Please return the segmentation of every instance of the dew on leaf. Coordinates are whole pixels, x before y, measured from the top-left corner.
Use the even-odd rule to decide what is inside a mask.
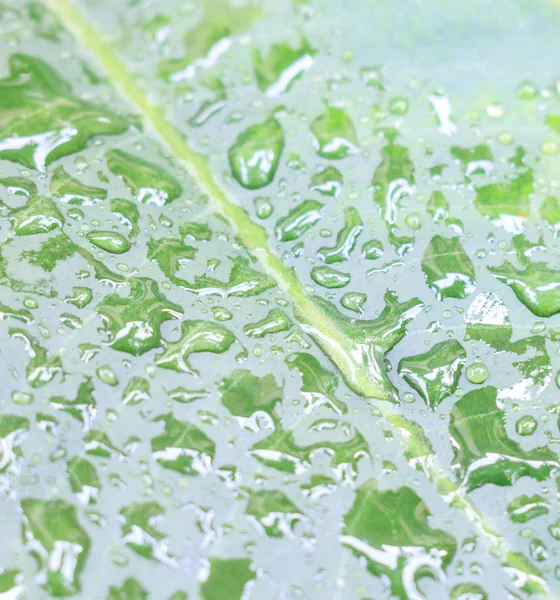
[[[40,58],[22,54],[12,54],[8,61],[10,75],[0,81],[0,105],[3,115],[0,131],[0,158],[10,160],[29,168],[44,172],[52,162],[85,149],[90,139],[98,135],[114,135],[122,133],[128,128],[128,121],[106,109],[84,101],[72,95],[71,86],[50,66]]]
[[[517,434],[523,436],[528,436],[533,435],[537,428],[538,424],[535,418],[530,415],[525,415],[516,421],[515,427]]]
[[[488,600],[487,592],[478,584],[474,583],[460,583],[453,587],[450,593],[450,600]]]
[[[126,227],[130,230],[129,238],[136,238],[140,231],[138,226],[139,218],[139,210],[137,204],[125,199],[120,198],[111,199],[110,207],[113,214],[117,215],[122,225]]]
[[[434,411],[442,401],[456,391],[463,367],[466,361],[466,352],[460,343],[455,340],[449,340],[437,344],[425,353],[401,359],[398,366],[398,372],[404,380],[420,394],[430,409]]]
[[[164,424],[164,432],[151,439],[152,456],[162,468],[169,469],[187,475],[193,476],[209,472],[215,452],[215,443],[196,426],[188,422],[178,420],[171,414],[161,415],[155,418],[155,422]]]
[[[348,292],[341,298],[340,302],[343,307],[347,309],[357,313],[362,314],[362,307],[364,303],[367,299],[367,295],[363,293],[359,292]]]
[[[163,60],[158,66],[158,74],[165,79],[173,83],[177,83],[193,79],[199,70],[210,67],[215,65],[217,61],[231,46],[233,38],[244,32],[260,15],[263,9],[255,4],[248,4],[236,5],[228,0],[204,0],[201,5],[203,16],[197,24],[185,30],[184,35],[186,50],[184,56]]]
[[[488,377],[488,368],[484,364],[478,363],[473,363],[467,367],[466,372],[466,377],[471,383],[480,385],[484,383]]]
[[[246,510],[246,514],[248,518],[256,527],[260,532],[269,537],[283,537],[294,538],[294,526],[305,517],[299,508],[282,492],[278,490],[263,490],[251,494]]]
[[[286,363],[289,369],[296,369],[300,374],[302,378],[302,382],[301,393],[306,402],[306,412],[311,412],[315,409],[321,406],[326,406],[338,414],[345,414],[347,411],[347,405],[338,399],[335,393],[338,384],[338,380],[335,373],[326,369],[312,354],[300,352],[290,356],[286,359]]]
[[[351,278],[350,274],[338,271],[329,267],[324,266],[322,267],[314,267],[310,272],[311,277],[317,284],[329,289],[336,289],[346,287],[350,282]]]
[[[279,219],[276,224],[275,231],[276,238],[281,242],[294,241],[300,237],[322,219],[324,206],[323,204],[315,200],[305,200],[296,207],[291,210],[286,216]]]
[[[518,97],[524,100],[532,100],[538,97],[539,93],[537,89],[534,84],[528,81],[524,81],[518,86],[517,93]]]
[[[447,238],[436,234],[431,240],[422,259],[422,269],[426,277],[427,286],[435,293],[438,300],[449,298],[463,299],[473,292],[476,286],[475,270],[471,260],[465,251],[458,237]]]
[[[271,416],[275,406],[283,401],[283,388],[278,386],[273,375],[269,374],[262,378],[252,375],[248,370],[235,370],[230,376],[221,381],[219,388],[221,395],[221,400],[225,407],[235,416],[249,418],[257,411],[263,411]]]
[[[93,204],[106,198],[108,194],[106,189],[85,185],[77,179],[72,177],[66,172],[61,165],[54,170],[50,183],[50,194],[65,203],[75,205],[84,205]]]
[[[534,179],[532,171],[528,170],[510,181],[482,186],[477,188],[477,193],[474,204],[479,213],[490,220],[495,225],[502,228],[509,233],[521,233],[529,214],[530,201],[529,197],[533,192]]]
[[[365,243],[362,247],[362,256],[366,259],[370,260],[374,260],[379,258],[384,255],[383,247],[381,241],[373,239]]]
[[[106,384],[114,387],[118,385],[118,381],[117,377],[112,369],[109,365],[103,365],[98,368],[96,372],[99,378]]]
[[[335,364],[344,365],[342,373],[347,385],[356,392],[363,396],[396,402],[395,390],[387,375],[383,365],[385,354],[406,336],[406,326],[420,311],[423,305],[417,297],[401,303],[393,292],[389,291],[384,295],[385,307],[376,320],[359,320],[351,319],[340,313],[333,304],[318,297],[314,297],[314,305],[319,306],[333,321],[336,327],[337,338],[326,338],[315,331],[315,327],[310,318],[310,312],[299,309],[296,314],[305,331],[311,336]]]
[[[233,176],[239,184],[248,189],[253,190],[262,188],[270,184],[274,178],[284,146],[284,133],[279,123],[274,117],[270,117],[267,121],[252,126],[239,135],[235,143],[229,150],[229,161]]]
[[[178,566],[173,556],[168,553],[166,545],[162,543],[165,537],[153,524],[166,512],[161,505],[154,501],[150,501],[145,503],[135,502],[121,509],[119,514],[123,517],[124,522],[121,526],[123,541],[133,552],[144,558],[151,560],[157,560],[173,568]]]
[[[10,328],[8,333],[11,338],[19,340],[24,344],[24,348],[29,358],[26,368],[26,376],[31,387],[36,388],[42,387],[52,381],[57,375],[63,373],[61,356],[58,354],[49,354],[46,348],[40,345],[36,338],[30,336],[26,330],[18,328]]]
[[[284,43],[272,45],[266,56],[257,50],[253,51],[253,66],[258,87],[268,98],[274,98],[289,90],[293,83],[312,67],[313,63],[314,50],[305,38],[302,38],[296,48]]]
[[[233,317],[233,313],[224,307],[216,306],[211,308],[213,317],[218,321],[222,322],[231,320]]]
[[[386,578],[392,593],[398,597],[407,598],[418,594],[416,579],[425,576],[443,576],[456,551],[456,542],[454,538],[442,530],[431,528],[429,522],[430,512],[427,506],[413,490],[407,487],[402,487],[396,490],[380,491],[375,480],[369,480],[358,489],[354,503],[344,518],[344,527],[340,539],[341,543],[351,549],[353,553],[366,559],[368,569],[374,576]],[[398,548],[398,555],[389,551],[393,548]],[[411,577],[406,576],[410,570],[415,574]]]
[[[149,600],[149,596],[148,592],[141,583],[134,578],[130,577],[123,581],[122,586],[112,585],[109,588],[108,595],[106,600]],[[111,556],[114,563],[119,566],[125,566],[128,564],[128,560],[121,553],[113,552]]]
[[[546,546],[542,540],[535,538],[529,541],[529,553],[532,559],[537,562],[541,562],[546,561],[549,557],[549,552]]]
[[[381,67],[363,67],[360,71],[360,77],[362,81],[367,86],[376,88],[382,91],[385,89],[383,81],[383,76]]]
[[[12,231],[19,236],[36,235],[50,232],[56,229],[61,229],[65,222],[64,217],[56,205],[51,199],[42,197],[31,196],[25,205],[11,210],[8,218],[12,225]]]
[[[435,223],[443,220],[448,216],[449,208],[449,204],[446,198],[442,192],[438,191],[434,191],[430,197],[430,199],[426,207],[426,210],[430,215]]]
[[[315,173],[311,178],[309,188],[310,190],[319,192],[321,195],[334,198],[338,197],[342,189],[343,181],[343,176],[339,170],[331,166],[327,166]]]
[[[210,352],[216,354],[221,354],[227,351],[236,340],[234,334],[221,324],[208,321],[187,320],[181,323],[181,337],[175,342],[168,342],[161,353],[156,355],[155,363],[158,367],[190,374],[199,373],[190,365],[189,358],[192,353]]]
[[[255,323],[250,323],[244,326],[243,331],[247,336],[255,338],[261,338],[268,335],[287,331],[292,327],[292,323],[285,313],[280,309],[272,309],[265,318]]]
[[[72,295],[65,298],[64,301],[75,306],[80,309],[84,308],[92,302],[93,296],[92,290],[89,288],[80,286],[72,287]]]
[[[511,60],[490,61],[499,96],[479,69],[455,68],[448,45],[459,38],[466,57],[488,29],[479,5],[447,11],[444,30],[413,5],[407,14],[432,42],[416,53],[417,38],[390,4],[351,12],[311,0],[203,0],[145,10],[147,2],[50,2],[49,11],[33,0],[4,0],[0,13],[5,70],[0,79],[0,263],[3,388],[0,422],[0,487],[4,493],[5,555],[0,574],[0,597],[97,597],[110,600],[244,599],[249,596],[342,597],[448,598],[456,600],[555,595],[559,531],[554,495],[558,490],[558,344],[556,268],[560,180],[554,172],[560,127],[553,55],[538,48],[555,46],[541,6],[524,9],[516,34],[524,52],[516,71]],[[376,30],[375,45],[391,47],[378,66],[362,52],[371,41],[355,23],[367,16],[386,25]],[[492,23],[495,40],[509,37],[511,18]],[[40,522],[24,510],[31,499],[47,517]],[[96,557],[107,559],[108,576],[96,578]],[[526,64],[539,64],[539,77],[519,74]],[[292,570],[271,558],[290,556],[299,566]],[[493,388],[478,371],[491,368]]]
[[[328,159],[343,159],[359,152],[359,143],[357,139],[354,127],[350,118],[342,109],[334,107],[327,107],[323,113],[312,122],[311,129],[314,146],[319,156]]]
[[[371,183],[374,191],[374,200],[378,207],[382,217],[388,225],[395,225],[400,208],[401,202],[411,196],[414,192],[415,179],[414,174],[415,170],[406,147],[390,143],[382,148],[381,153],[382,160],[375,170]]]
[[[345,225],[337,234],[336,243],[333,247],[323,247],[319,249],[317,253],[318,257],[327,264],[342,262],[348,260],[357,242],[357,240],[363,229],[363,223],[357,210],[351,207],[347,207],[344,212]]]
[[[450,414],[449,432],[453,441],[454,455],[453,467],[463,479],[463,484],[470,490],[478,488],[487,483],[492,483],[498,486],[510,486],[521,477],[529,476],[541,481],[547,478],[557,461],[557,455],[549,448],[541,447],[526,451],[508,436],[505,425],[505,412],[497,405],[497,389],[493,387],[485,387],[466,393],[453,407]],[[488,455],[492,455],[492,461],[487,460]]]
[[[107,165],[111,172],[120,177],[129,188],[139,203],[153,204],[160,207],[172,202],[179,197],[182,192],[182,188],[178,181],[162,167],[119,149],[113,149],[106,152]]]
[[[129,298],[123,298],[116,293],[107,295],[96,308],[96,312],[101,316],[109,336],[109,343],[112,348],[137,356],[161,345],[161,324],[167,320],[180,318],[183,312],[181,307],[167,300],[159,290],[156,282],[146,278],[131,279],[131,292]]]
[[[110,231],[101,231],[99,230],[90,232],[86,235],[87,239],[95,246],[105,251],[115,254],[122,254],[128,251],[131,246],[127,239],[119,233]]]
[[[75,456],[68,461],[66,467],[72,491],[75,495],[79,503],[83,505],[94,504],[98,501],[101,488],[101,482],[96,468],[89,460],[81,456]]]
[[[272,215],[274,208],[269,198],[267,197],[258,197],[254,199],[255,209],[257,216],[261,219],[266,219]]]
[[[517,497],[508,504],[507,512],[511,520],[520,523],[525,523],[528,521],[543,515],[548,514],[551,505],[541,496],[536,494],[531,496],[523,495]]]
[[[62,499],[44,500],[33,498],[25,498],[20,502],[25,519],[22,529],[25,544],[31,549],[36,548],[33,553],[43,580],[43,586],[52,596],[65,596],[79,593],[81,589],[80,577],[90,550],[90,539],[78,521],[76,507]]]
[[[250,568],[250,560],[243,558],[238,558],[222,559],[215,557],[210,557],[210,571],[208,579],[199,587],[203,600],[241,600],[245,588],[248,582],[255,579],[256,575]]]
[[[452,156],[460,162],[466,178],[470,178],[474,175],[484,175],[490,173],[494,168],[494,159],[490,148],[485,144],[480,144],[471,148],[464,148],[456,146],[451,147],[450,151]]]
[[[401,116],[405,115],[408,111],[409,107],[408,99],[401,97],[397,97],[390,100],[389,106],[389,111],[393,114]]]

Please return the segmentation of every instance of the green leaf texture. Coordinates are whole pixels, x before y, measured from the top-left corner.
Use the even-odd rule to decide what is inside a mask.
[[[290,0],[1,0],[0,5],[0,410],[0,598],[14,600],[70,597],[87,600],[248,600],[273,599],[520,600],[560,597],[559,443],[560,333],[560,69],[560,5],[553,0],[497,0],[493,2]]]

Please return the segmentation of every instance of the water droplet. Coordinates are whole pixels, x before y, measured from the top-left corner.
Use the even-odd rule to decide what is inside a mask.
[[[349,273],[343,273],[329,267],[323,266],[325,267],[314,267],[311,271],[311,277],[317,284],[330,289],[337,288],[342,288],[348,285],[351,278]]]
[[[257,216],[261,219],[266,219],[272,215],[274,208],[269,197],[256,197],[254,200],[255,208]]]
[[[33,298],[29,297],[25,297],[23,303],[26,308],[31,309],[37,309],[38,305],[37,301]]]
[[[408,112],[409,104],[407,99],[403,97],[396,97],[391,100],[389,104],[389,111],[393,114],[401,116],[406,114]]]
[[[86,235],[87,238],[92,244],[101,249],[114,254],[122,254],[128,251],[131,246],[127,239],[119,233],[108,231],[92,231]]]
[[[557,144],[553,141],[546,141],[542,143],[540,148],[542,153],[548,156],[554,155],[558,154],[559,149]]]
[[[370,260],[374,260],[380,258],[384,253],[382,243],[378,240],[373,239],[365,243],[362,247],[362,256],[366,259]]]
[[[473,363],[467,367],[466,372],[467,379],[474,384],[481,384],[485,382],[488,377],[488,370],[486,366],[482,364],[478,363]]]
[[[214,306],[211,310],[214,318],[218,321],[228,321],[233,318],[233,314],[229,310],[224,307]]]
[[[362,313],[362,307],[367,298],[366,294],[358,292],[348,292],[342,297],[340,301],[341,305],[347,309],[357,313]]]
[[[503,132],[499,134],[497,138],[499,143],[503,145],[510,145],[512,144],[514,140],[512,135],[508,132]]]
[[[117,377],[114,372],[109,365],[103,365],[96,370],[97,374],[100,379],[107,384],[111,386],[115,386],[118,385],[118,381]]]
[[[488,105],[486,111],[489,117],[493,119],[498,119],[504,116],[505,110],[502,104],[493,103]]]
[[[29,393],[21,391],[13,391],[12,394],[12,401],[17,404],[23,405],[27,405],[32,403],[33,399],[33,395]]]
[[[334,107],[327,107],[322,115],[316,118],[311,125],[311,130],[314,136],[314,145],[319,155],[324,158],[331,159],[342,159],[359,152],[359,146],[355,131],[352,122],[348,116],[342,109]]]
[[[519,435],[524,436],[530,436],[537,430],[538,424],[536,420],[533,416],[529,415],[525,415],[518,420],[515,425],[516,431]]]
[[[405,220],[406,224],[413,230],[416,231],[420,229],[421,227],[421,220],[420,216],[416,213],[412,213],[408,215],[407,216]]]
[[[518,97],[525,100],[530,100],[534,99],[538,97],[538,91],[534,84],[528,81],[524,81],[519,85],[517,92]]]
[[[259,189],[271,183],[274,178],[284,146],[284,133],[278,121],[272,117],[267,120],[251,127],[239,135],[235,143],[229,150],[229,160],[233,175],[239,184],[248,189]]]

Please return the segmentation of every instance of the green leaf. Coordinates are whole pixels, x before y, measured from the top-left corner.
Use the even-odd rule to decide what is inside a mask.
[[[182,193],[182,189],[178,181],[159,166],[134,155],[125,152],[121,150],[113,149],[106,153],[107,166],[112,173],[121,177],[139,203],[155,204],[161,206],[174,201]]]
[[[26,520],[23,529],[24,540],[37,562],[44,578],[44,587],[52,595],[57,597],[77,594],[80,590],[80,576],[85,564],[90,548],[90,539],[79,523],[74,506],[61,499],[47,501],[33,498],[26,498],[21,501],[22,510]]]
[[[204,600],[240,600],[247,583],[256,578],[255,574],[249,569],[250,561],[246,559],[228,559],[210,558],[210,571],[208,579],[201,586],[201,593]]]
[[[319,156],[329,159],[342,159],[359,152],[359,145],[352,121],[344,111],[335,107],[327,107],[324,113],[315,119],[311,125],[311,130],[314,136],[314,145]]]
[[[278,387],[273,375],[268,375],[263,378],[256,377],[246,370],[235,370],[229,378],[225,378],[220,384],[221,401],[233,415],[241,417],[249,417],[259,410],[271,415],[276,404],[282,401],[283,391],[282,387]]]
[[[294,533],[293,528],[303,517],[302,513],[286,495],[279,491],[259,491],[251,495],[247,506],[246,513],[250,519],[262,533],[269,537],[293,537]]]
[[[465,350],[457,340],[450,340],[435,345],[426,353],[405,358],[400,361],[398,367],[399,373],[422,397],[431,410],[435,410],[442,401],[456,391],[461,374],[467,355]]]
[[[101,107],[81,100],[72,94],[70,84],[46,62],[40,58],[23,54],[12,54],[9,58],[10,75],[0,81],[0,158],[16,162],[28,168],[44,171],[52,162],[84,150],[91,138],[100,135],[116,135],[124,132],[129,125],[128,120]]]
[[[516,599],[560,597],[558,549],[560,322],[558,265],[560,134],[556,54],[560,6],[553,2],[394,3],[303,0],[170,0],[166,1],[2,0],[0,4],[0,397],[0,476],[4,555],[0,564],[0,593],[15,599],[60,597],[154,600],[281,598]]]
[[[164,423],[164,432],[151,440],[153,456],[162,467],[180,472],[189,475],[194,475],[208,471],[215,451],[215,443],[198,428],[192,424],[175,419],[172,414],[157,416],[154,421]]]
[[[114,586],[110,586],[108,595],[106,600],[149,600],[149,595],[146,589],[134,578],[127,578],[123,583],[121,587]]]
[[[458,238],[446,238],[438,235],[433,237],[425,252],[422,262],[422,269],[426,277],[426,282],[428,286],[435,294],[439,301],[448,298],[463,299],[475,290],[476,284],[474,267],[472,262],[465,252]]]
[[[344,517],[344,528],[340,540],[356,554],[364,557],[368,568],[374,575],[387,577],[390,583],[391,592],[398,598],[407,599],[411,591],[406,572],[409,564],[416,563],[416,570],[422,565],[420,576],[440,576],[452,560],[457,548],[456,540],[444,531],[430,527],[428,521],[431,515],[426,505],[414,491],[406,487],[402,487],[395,491],[379,491],[375,480],[369,480],[357,490],[355,502]]]
[[[505,413],[498,405],[496,388],[487,387],[467,393],[455,404],[450,413],[449,431],[452,438],[455,452],[453,466],[458,472],[463,484],[472,490],[489,482],[499,486],[510,486],[522,476],[529,476],[541,481],[548,476],[557,463],[557,456],[551,449],[540,447],[526,451],[516,442],[509,437],[505,425]]]

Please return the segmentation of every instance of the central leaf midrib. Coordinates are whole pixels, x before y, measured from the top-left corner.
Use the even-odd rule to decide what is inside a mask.
[[[210,202],[226,217],[241,243],[263,266],[266,271],[274,277],[278,284],[290,296],[297,310],[306,313],[306,323],[313,322],[313,328],[343,346],[348,342],[338,331],[337,325],[332,318],[319,308],[304,290],[293,269],[285,265],[281,258],[269,249],[267,232],[262,226],[253,222],[245,209],[230,200],[214,178],[205,158],[190,147],[186,139],[166,117],[162,108],[152,103],[136,81],[114,49],[104,38],[92,23],[91,19],[87,20],[71,0],[43,0],[59,18],[106,73],[109,81],[141,115],[155,138],[162,142],[207,195]],[[504,568],[523,569],[521,564],[512,558],[504,538],[490,529],[485,521],[485,515],[464,495],[456,499],[467,517],[500,556]],[[459,488],[449,475],[433,464],[427,467],[429,479],[438,482],[454,495]],[[383,419],[390,424],[387,419],[394,411],[387,407],[388,402],[379,402]],[[399,428],[391,426],[403,440]],[[337,363],[338,368],[344,372],[344,368]],[[548,589],[543,579],[543,588]]]

